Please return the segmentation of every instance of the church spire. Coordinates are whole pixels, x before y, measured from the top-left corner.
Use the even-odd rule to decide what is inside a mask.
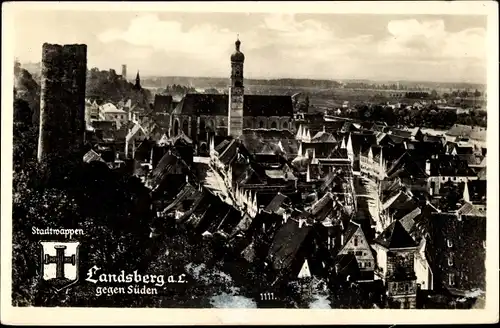
[[[241,43],[239,39],[239,34],[237,34],[237,39],[235,43],[235,49],[236,51],[240,51],[240,47]]]
[[[137,89],[141,89],[141,85],[140,81],[141,83],[140,79],[139,70],[137,72],[135,86],[133,86]]]

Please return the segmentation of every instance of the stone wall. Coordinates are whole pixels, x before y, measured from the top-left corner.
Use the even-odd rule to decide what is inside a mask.
[[[85,96],[87,53],[87,45],[61,45],[44,43],[42,50],[40,128],[38,151],[38,159],[47,163],[49,167],[74,158],[82,160],[85,128]]]

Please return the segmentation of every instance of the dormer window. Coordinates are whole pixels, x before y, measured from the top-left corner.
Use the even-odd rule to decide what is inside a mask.
[[[452,241],[449,239],[447,239],[447,245],[449,248],[453,247]]]

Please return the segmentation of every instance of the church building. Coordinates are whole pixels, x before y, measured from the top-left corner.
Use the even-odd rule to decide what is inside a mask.
[[[235,50],[230,58],[231,64],[231,73],[229,90],[228,94],[204,94],[190,93],[183,98],[172,112],[169,133],[172,138],[183,133],[193,140],[206,141],[210,135],[223,136],[231,136],[238,139],[246,130],[282,130],[294,131],[293,116],[293,105],[291,96],[279,95],[251,95],[245,94],[244,79],[244,66],[245,56],[240,50],[241,43],[239,39],[235,43]]]

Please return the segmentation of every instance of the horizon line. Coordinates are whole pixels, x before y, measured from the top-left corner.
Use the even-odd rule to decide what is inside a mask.
[[[487,82],[471,81],[445,81],[410,79],[372,78],[337,78],[305,77],[245,77],[245,80],[286,80],[284,79],[293,80],[300,80],[323,81],[339,82],[346,81],[357,81],[378,82],[376,83],[387,82],[412,83],[424,83],[447,84],[472,84],[476,85],[487,86]],[[150,78],[194,78],[217,79],[230,79],[230,77],[222,76],[196,76],[164,75],[159,75],[147,74],[141,73],[141,81]],[[22,68],[25,65],[41,65],[41,62],[25,62],[20,64]],[[91,67],[93,68],[97,68],[101,71],[108,71],[112,68],[102,69],[98,67]],[[90,70],[88,66],[86,70]]]

